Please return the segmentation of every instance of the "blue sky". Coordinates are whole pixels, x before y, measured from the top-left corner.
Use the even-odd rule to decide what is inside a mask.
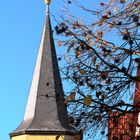
[[[15,129],[20,123],[23,117],[27,99],[33,72],[37,54],[41,36],[42,31],[45,18],[45,5],[43,0],[34,0],[36,1],[28,0],[21,1],[15,0],[10,1],[0,0],[1,4],[0,5],[0,93],[0,108],[1,112],[0,119],[0,140],[10,140],[8,133]],[[52,3],[51,10],[53,14],[57,14],[60,8],[61,2],[60,0],[55,0],[56,4]]]

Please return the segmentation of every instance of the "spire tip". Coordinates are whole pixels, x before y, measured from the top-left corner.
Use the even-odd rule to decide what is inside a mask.
[[[46,13],[48,16],[49,14],[49,6],[51,2],[51,0],[44,0],[47,6]]]
[[[45,0],[45,2],[48,6],[50,4],[51,0]]]

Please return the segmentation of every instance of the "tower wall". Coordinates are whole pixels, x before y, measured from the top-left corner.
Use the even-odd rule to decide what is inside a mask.
[[[22,135],[20,136],[16,136],[11,139],[12,140],[81,140],[80,136],[76,135],[78,136],[66,136],[68,135],[63,136],[55,135],[57,136],[53,135],[48,135],[50,136],[43,135],[45,136],[41,135]]]

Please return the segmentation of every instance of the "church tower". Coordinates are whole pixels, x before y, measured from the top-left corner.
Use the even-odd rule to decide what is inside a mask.
[[[140,83],[138,82],[136,82],[135,85],[134,102],[134,105],[138,107],[134,109],[134,120],[133,118],[134,122],[134,135],[135,139],[133,140],[137,140],[136,139],[138,136],[140,139],[140,108],[139,110],[140,106]],[[140,61],[138,64],[137,73],[137,77],[140,77]]]
[[[45,0],[47,6],[46,19],[44,27],[40,46],[39,50],[35,67],[34,73],[27,103],[24,117],[22,122],[18,128],[10,134],[11,140],[80,140],[82,139],[81,134],[77,131],[71,126],[69,124],[68,120],[68,116],[66,108],[64,104],[64,94],[61,81],[58,65],[56,53],[54,43],[52,32],[50,19],[49,12],[49,8],[50,0]]]

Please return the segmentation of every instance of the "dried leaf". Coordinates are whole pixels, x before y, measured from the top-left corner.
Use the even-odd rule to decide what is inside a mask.
[[[96,63],[95,66],[98,70],[98,67],[99,69],[100,63]]]
[[[68,48],[67,52],[69,53],[71,49],[74,45],[74,43],[72,43]]]
[[[83,36],[86,37],[87,35],[87,33],[83,33]]]
[[[98,25],[101,26],[104,24],[105,20],[102,19],[102,20],[98,22]]]
[[[108,73],[106,72],[102,73],[101,72],[100,76],[102,79],[106,79],[108,75]]]
[[[107,11],[107,14],[111,15],[111,11],[109,11],[111,10]]]
[[[108,80],[106,80],[105,79],[104,84],[108,85],[106,84],[109,84]]]
[[[95,57],[93,57],[92,61],[94,65],[96,62],[97,58]]]
[[[86,71],[84,70],[80,70],[80,72],[82,75],[86,74]]]
[[[69,31],[64,34],[67,36],[67,37],[72,35],[73,34]]]
[[[138,22],[139,20],[139,16],[134,16],[133,19],[134,22]]]
[[[89,46],[94,46],[96,44],[92,41],[90,41],[89,44]]]
[[[91,98],[92,97],[88,96],[84,99],[84,103],[87,107],[88,106],[91,104]]]
[[[120,0],[120,3],[123,4],[127,1],[125,0]]]
[[[110,110],[108,110],[107,113],[109,115],[113,112]]]
[[[108,19],[108,15],[103,15],[102,18],[103,20]]]
[[[74,24],[74,25],[79,26],[79,24],[77,20]]]
[[[62,44],[62,43],[63,42],[59,41],[57,43],[59,48]]]
[[[70,94],[70,98],[73,102],[75,100],[75,96],[76,96],[75,92],[71,92]]]
[[[64,102],[64,104],[67,104],[70,98],[70,96],[67,96]]]
[[[79,57],[81,55],[82,51],[78,51],[76,54],[76,57]]]
[[[132,95],[129,100],[133,100],[133,95]]]
[[[118,8],[114,8],[114,12],[118,12]]]
[[[71,60],[71,57],[68,57],[68,61],[70,64]]]
[[[101,1],[100,5],[103,6],[106,4],[102,2]]]
[[[114,27],[114,23],[112,21],[110,24],[109,22],[109,27],[112,28]]]
[[[133,52],[133,54],[140,56],[140,52]]]
[[[107,41],[105,40],[103,40],[103,44],[106,45],[107,45]]]
[[[103,91],[102,93],[102,98],[105,99],[107,98],[107,96]]]
[[[102,117],[100,116],[98,116],[98,121],[101,121],[102,119]]]
[[[103,32],[102,31],[98,31],[97,33],[97,37],[100,38],[104,37],[103,36]]]
[[[98,43],[99,41],[99,39],[95,38],[95,42]]]
[[[134,3],[136,7],[139,7],[140,6],[140,2],[136,2]]]
[[[90,37],[87,36],[85,37],[87,42],[88,41],[90,40]]]

